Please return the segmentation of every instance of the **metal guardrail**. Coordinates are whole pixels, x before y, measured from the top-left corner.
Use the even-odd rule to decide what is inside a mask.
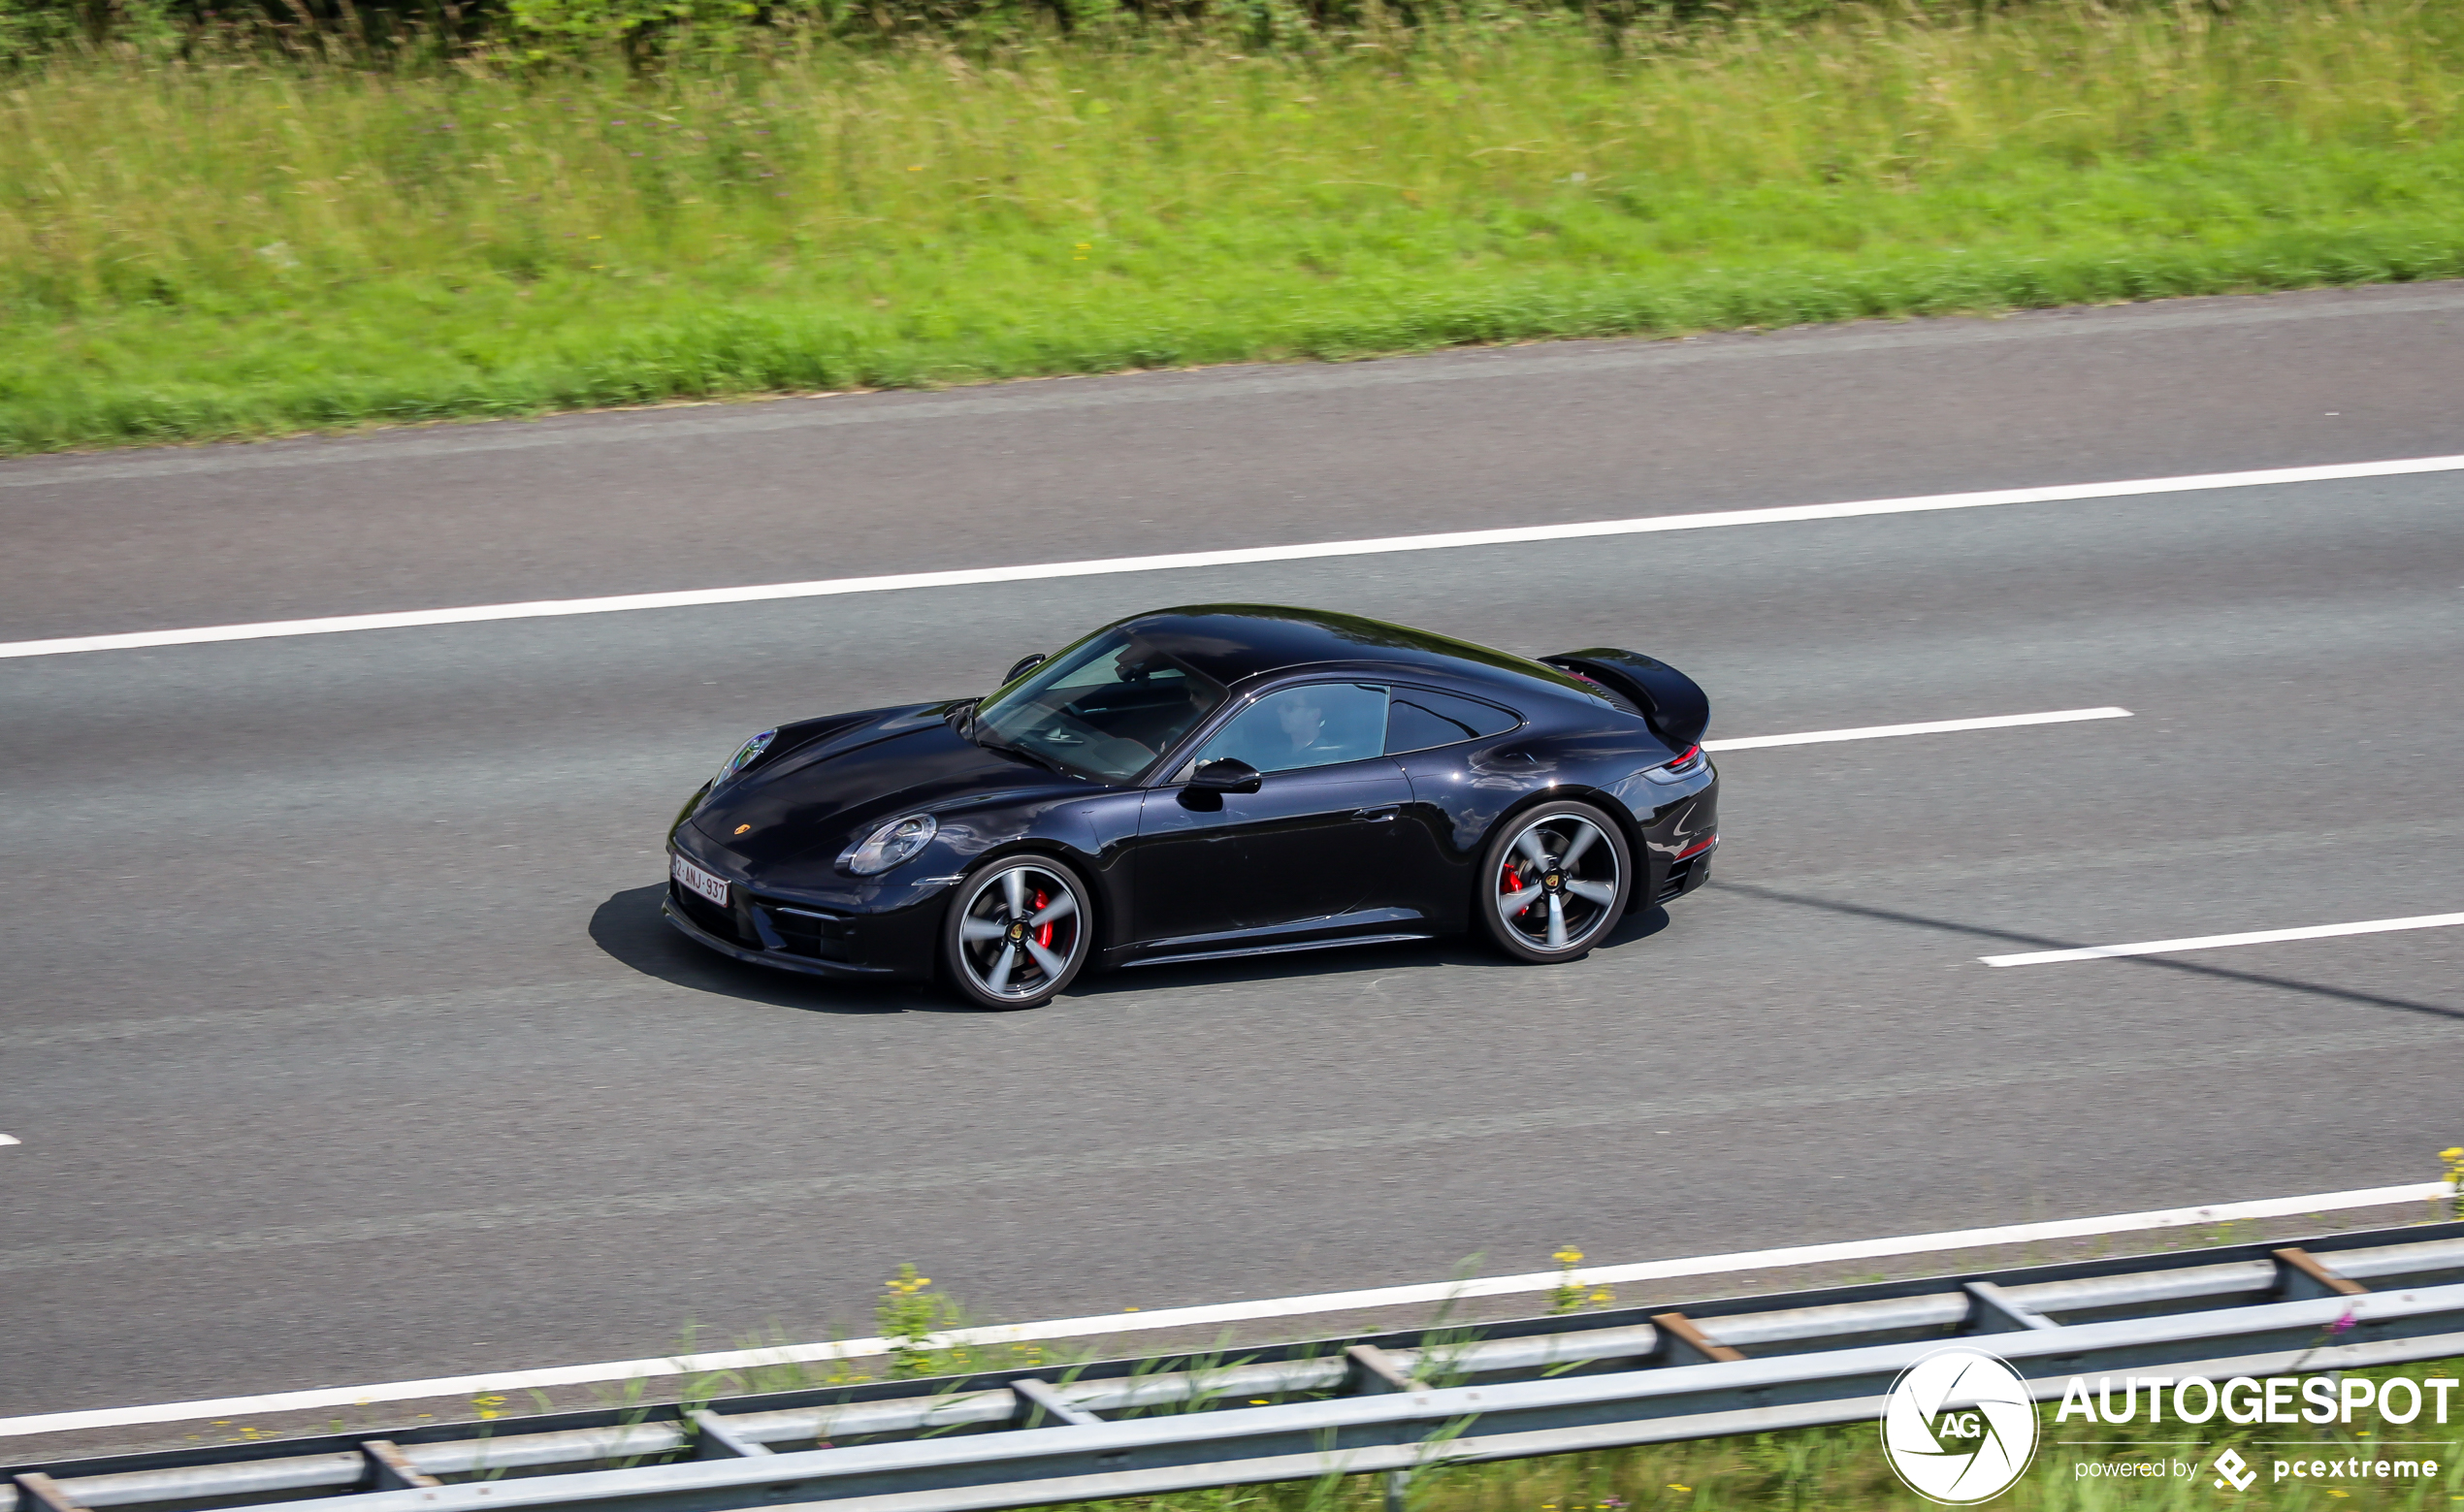
[[[779,1393],[707,1403],[601,1411],[16,1467],[0,1473],[0,1512],[243,1506],[312,1498],[332,1512],[474,1512],[500,1507],[679,1512],[827,1501],[833,1512],[957,1512],[1535,1455],[1869,1418],[1897,1371],[1949,1337],[1993,1335],[1990,1346],[2049,1396],[2069,1376],[2160,1367],[2218,1378],[2344,1368],[2464,1354],[2464,1222],[2326,1237],[2294,1246],[2248,1245],[1752,1298],[1275,1346],[1220,1357],[1183,1355],[1086,1365],[1052,1382],[1030,1370]]]

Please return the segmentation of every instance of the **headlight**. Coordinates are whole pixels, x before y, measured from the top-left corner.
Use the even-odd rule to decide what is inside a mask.
[[[776,728],[761,732],[749,739],[724,763],[709,785],[714,788],[722,785],[760,756],[775,737]]]
[[[842,853],[839,863],[858,875],[868,876],[885,872],[909,860],[924,850],[937,832],[937,820],[925,814],[896,819],[879,827],[861,843]]]

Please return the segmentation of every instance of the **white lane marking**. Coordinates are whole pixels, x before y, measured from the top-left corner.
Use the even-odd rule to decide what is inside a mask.
[[[2446,914],[2240,933],[1980,957],[1990,967],[2012,967],[2165,953],[2383,932],[2464,925],[2464,913]]]
[[[1795,506],[1043,563],[369,614],[0,643],[0,659],[617,612],[1166,570],[1977,508],[2025,503],[2083,500],[2464,470],[2463,455]]]
[[[49,1413],[0,1419],[0,1437],[427,1399],[880,1356],[892,1341],[869,1338],[267,1394],[162,1404]],[[2454,1183],[2432,1181],[2368,1189],[1724,1254],[1578,1270],[1578,1284],[1596,1286],[1916,1254],[2440,1201],[2455,1196]],[[938,1335],[941,1344],[989,1344],[1083,1337],[1549,1291],[1567,1282],[1564,1272],[1552,1271],[960,1330]]]
[[[16,1145],[22,1142],[17,1138],[7,1134],[0,1134],[0,1145]]]
[[[2132,717],[2132,711],[2115,706],[2094,708],[1838,729],[1702,742],[1704,751],[1715,752],[1918,735]]]

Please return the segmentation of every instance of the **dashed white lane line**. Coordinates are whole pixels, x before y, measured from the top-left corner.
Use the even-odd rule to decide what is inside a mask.
[[[2053,502],[2072,501],[2464,470],[2463,455],[1842,502],[1132,557],[317,618],[0,643],[0,659],[603,613],[1369,555]]]
[[[1836,729],[1702,742],[1704,750],[1715,753],[1807,744],[1873,739],[2132,717],[2132,710],[2114,706],[2096,708]]]
[[[875,1337],[297,1391],[159,1404],[56,1412],[0,1419],[0,1437],[397,1402],[871,1357],[887,1353],[894,1341]],[[2189,1227],[2450,1200],[2457,1190],[2449,1181],[2436,1181],[2180,1208],[2049,1221],[1579,1269],[1574,1277],[1583,1286],[1600,1286]],[[991,1344],[1119,1335],[1133,1333],[1545,1292],[1568,1283],[1565,1271],[1550,1271],[957,1330],[937,1336],[942,1344]]]
[[[2016,967],[2176,952],[2376,933],[2464,925],[2464,912],[2435,915],[2052,950],[1981,957],[1982,962],[1992,967]]]
[[[19,1145],[22,1142],[16,1137],[0,1132],[0,1145]]]

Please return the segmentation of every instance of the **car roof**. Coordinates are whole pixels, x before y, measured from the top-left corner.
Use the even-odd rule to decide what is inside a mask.
[[[1357,616],[1328,611],[1258,604],[1206,604],[1156,611],[1119,622],[1116,626],[1228,688],[1254,679],[1322,663],[1382,666],[1401,671],[1443,672],[1492,684],[1532,679],[1579,695],[1594,696],[1581,683],[1544,663],[1443,635]]]

